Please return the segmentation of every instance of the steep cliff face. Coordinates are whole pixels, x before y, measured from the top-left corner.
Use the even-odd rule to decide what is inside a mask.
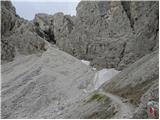
[[[53,22],[52,30],[54,34],[55,38],[56,44],[59,48],[77,57],[78,58],[90,60],[92,64],[98,68],[102,68],[102,67],[122,69],[133,63],[140,58],[149,53],[157,49],[158,47],[158,30],[159,32],[158,24],[158,2],[153,2],[149,1],[145,2],[144,1],[138,2],[131,2],[123,1],[125,2],[94,1],[83,1],[78,4],[77,9],[77,15],[74,17],[64,15],[60,13],[55,14],[52,18]]]
[[[1,34],[2,40],[1,38],[2,45],[1,43],[2,51],[2,55],[1,53],[2,60],[13,60],[13,59],[15,55],[15,51],[14,46],[9,42],[11,41],[8,41],[4,40],[4,36],[10,36],[12,33],[15,26],[19,26],[20,23],[19,18],[16,14],[15,8],[12,6],[11,2],[8,1],[4,2],[1,1]]]
[[[154,50],[154,48],[158,42],[157,40],[158,28],[158,2],[106,2],[95,2],[81,2],[77,7],[77,23],[79,23],[75,28],[75,30],[72,35],[74,40],[81,41],[81,46],[78,46],[78,43],[76,49],[78,54],[84,57],[88,58],[88,56],[93,60],[93,64],[100,66],[110,67],[114,67],[119,69],[123,69],[128,65],[134,62],[138,59]],[[84,52],[79,52],[78,50],[82,50]],[[87,46],[88,42],[91,45]]]
[[[2,63],[5,62],[12,61],[16,55],[17,53],[24,54],[32,54],[38,52],[45,51],[47,43],[46,44],[45,40],[38,36],[36,32],[35,33],[35,28],[33,24],[24,19],[19,17],[16,13],[15,9],[12,5],[10,1],[1,1],[1,9],[2,13],[1,16],[2,20],[1,20],[2,40],[1,38],[2,53],[1,55]]]
[[[5,2],[1,2],[1,13],[2,17],[1,15],[2,21],[1,19],[2,24],[1,25],[1,32],[3,36],[4,34],[5,33],[6,33],[12,30],[13,29],[16,22],[16,18],[19,16],[16,17],[16,14],[15,9],[12,5],[11,2],[7,1]]]
[[[128,15],[130,19],[131,27],[133,31],[134,36],[129,42],[128,41],[124,52],[124,56],[119,64],[119,66],[122,66],[126,64],[126,65],[132,63],[140,58],[145,55],[157,49],[158,49],[158,43],[159,25],[159,9],[158,2],[131,2],[127,4],[124,4],[124,2],[122,2],[123,7]],[[130,9],[126,9],[127,6]]]
[[[70,42],[70,38],[69,40],[68,37],[73,29],[74,25],[73,19],[75,18],[68,15],[64,15],[63,13],[59,12],[57,13],[53,15],[41,14],[37,14],[34,19],[34,21],[33,19],[35,26],[37,22],[38,26],[39,24],[39,30],[41,31],[42,37],[43,35],[45,39],[50,42],[57,45],[59,48],[67,52],[72,53],[72,49],[70,45],[68,43]]]
[[[57,45],[61,50],[65,51],[78,58],[90,60],[92,65],[98,68],[115,68],[120,70],[126,68],[126,67],[145,55],[157,49],[158,49],[158,34],[159,30],[158,25],[158,2],[154,1],[153,2],[149,1],[145,2],[144,1],[138,2],[130,2],[122,1],[124,2],[94,1],[81,1],[78,5],[76,9],[77,11],[77,15],[73,17],[74,16],[65,15],[62,13],[56,13],[55,15],[39,14],[36,15],[33,21],[34,32],[41,38],[45,39],[50,42]],[[4,31],[14,31],[14,28],[21,25],[23,20],[18,17],[15,12],[15,8],[9,3],[4,5],[2,1],[2,36]],[[4,42],[8,44],[10,51],[14,49],[8,42]],[[2,58],[6,59],[7,55],[6,57],[4,54]],[[9,25],[7,21],[7,20],[10,20]],[[5,13],[4,15],[5,11],[10,11]],[[9,34],[11,32],[5,32]],[[4,27],[5,25],[9,26]]]

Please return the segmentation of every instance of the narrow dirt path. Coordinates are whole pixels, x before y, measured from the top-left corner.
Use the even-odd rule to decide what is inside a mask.
[[[122,119],[127,118],[125,119],[129,118],[132,118],[135,107],[131,104],[127,102],[125,103],[123,102],[121,97],[114,95],[110,93],[106,93],[102,91],[100,91],[100,93],[108,97],[112,100],[115,105],[118,105],[119,109],[118,107],[119,111],[113,118],[117,119],[124,118]]]

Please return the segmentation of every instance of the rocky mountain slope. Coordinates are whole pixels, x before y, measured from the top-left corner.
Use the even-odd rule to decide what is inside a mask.
[[[136,119],[144,118],[144,119],[148,118],[146,111],[146,105],[151,97],[154,97],[154,100],[159,101],[159,87],[158,82],[159,76],[158,69],[158,51],[156,51],[143,57],[111,79],[104,84],[96,91],[91,94],[87,99],[85,97],[83,101],[79,102],[77,106],[74,103],[71,109],[67,109],[62,115],[58,116],[58,118],[138,118]],[[123,101],[127,101],[132,104],[130,105],[122,105],[126,103]],[[118,99],[115,95],[117,95],[123,97],[123,98]],[[109,94],[108,96],[108,92],[112,93],[111,95]],[[121,106],[119,111],[119,109],[117,106]],[[95,105],[96,101],[99,104]],[[121,102],[120,99],[122,99],[122,100]]]
[[[54,23],[50,28],[54,33],[54,41],[56,41],[56,45],[61,49],[81,59],[86,59],[91,61],[93,65],[97,67],[97,68],[102,67],[122,69],[133,63],[140,58],[149,53],[159,48],[158,47],[158,34],[159,30],[158,25],[159,17],[158,19],[159,12],[158,5],[158,1],[152,1],[154,2],[147,1],[125,2],[95,1],[81,1],[78,5],[76,9],[77,11],[77,15],[73,17],[60,13],[50,16],[48,15],[49,19],[45,19],[48,18],[41,15],[41,14],[36,16],[34,20],[35,21],[40,23],[42,27],[49,25],[50,21]],[[41,18],[41,22],[38,21],[37,18]]]
[[[119,74],[110,80],[108,83],[104,84],[103,83],[102,89],[107,92],[110,92],[128,99],[131,103],[139,107],[137,111],[135,112],[135,116],[133,117],[140,118],[147,118],[146,107],[146,105],[150,98],[153,97],[156,101],[157,103],[159,100],[158,88],[159,76],[159,70],[158,63],[159,65],[158,56],[158,51],[156,51],[143,57],[139,60],[137,61],[129,67],[124,70]],[[154,94],[152,97],[152,93],[154,93]]]
[[[93,83],[92,79],[95,72],[90,68],[81,62],[77,59],[63,52],[51,47],[47,49],[47,51],[42,54],[37,54],[26,56],[16,56],[16,59],[12,62],[2,65],[2,118],[37,118],[45,117],[45,113],[55,115],[68,105],[74,103],[81,98],[86,95],[83,91],[83,89],[89,90],[93,88]]]
[[[1,32],[2,30],[1,43],[2,51],[1,58],[2,62],[6,62],[11,61],[13,60],[17,52],[21,54],[31,54],[42,51],[46,51],[45,50],[46,41],[39,36],[37,34],[35,31],[36,28],[34,27],[33,23],[28,22],[28,21],[21,18],[17,15],[15,9],[12,5],[10,1],[2,1],[1,4],[1,12],[2,10],[1,18],[2,16],[1,23]]]
[[[158,1],[141,1],[137,2],[109,1],[81,1],[76,8],[77,12],[76,16],[65,15],[62,13],[57,13],[53,15],[49,15],[41,13],[37,13],[33,21],[28,21],[18,16],[14,7],[10,1],[1,1],[1,45],[2,81],[1,99],[2,109],[2,118],[105,118],[148,118],[146,111],[146,106],[152,93],[158,103],[159,75],[158,58],[159,14]],[[114,71],[116,76],[108,80],[109,76],[105,78],[97,77],[101,74],[91,67],[92,65],[98,69],[105,68],[114,68],[122,71]],[[90,60],[91,66],[84,65],[79,59]],[[97,83],[106,82],[101,86]]]

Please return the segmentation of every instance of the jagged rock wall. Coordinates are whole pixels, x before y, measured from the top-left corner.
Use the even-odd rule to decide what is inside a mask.
[[[72,19],[74,19],[69,15],[65,15],[61,12],[59,12],[53,15],[41,14],[36,14],[36,15],[33,21],[34,21],[34,24],[38,23],[39,25],[39,29],[47,35],[48,37],[46,40],[54,44],[56,43],[58,47],[62,48],[60,49],[67,48],[69,49],[66,49],[65,50],[68,52],[70,52],[66,50],[69,50],[70,48],[71,47],[67,44],[69,40],[70,39],[67,39],[71,32],[73,28],[74,24]]]
[[[1,2],[1,13],[2,17],[0,18],[2,18],[1,23],[2,21],[1,28],[1,34],[3,35],[7,32],[11,31],[13,28],[16,21],[16,18],[15,13],[16,15],[15,9],[9,1],[5,1],[7,2]]]
[[[85,59],[90,60],[92,65],[98,68],[105,68],[103,67],[111,68],[122,69],[133,63],[140,58],[149,53],[157,49],[158,49],[158,34],[159,30],[158,25],[158,2],[147,1],[135,2],[129,2],[125,1],[121,2],[97,1],[81,1],[78,5],[76,9],[78,14],[75,16],[64,15],[63,13],[57,13],[53,15],[41,14],[36,15],[32,25],[36,28],[30,32],[35,32],[41,38],[45,39],[50,42],[57,45],[60,49],[67,52],[76,57],[80,59]],[[16,14],[15,9],[10,2],[4,4],[2,1],[2,37],[4,34],[8,34],[7,36],[22,24],[22,22],[26,21],[20,18]],[[12,53],[8,51],[14,51],[14,46],[7,42],[2,41],[10,47],[6,47],[3,43],[2,47],[6,53]],[[2,57],[4,60],[13,58],[14,57],[9,58],[9,56],[14,56],[14,54],[7,56],[3,54]],[[38,22],[38,27],[36,26]]]
[[[81,59],[86,59],[91,61],[93,65],[99,68],[104,67],[111,68],[113,67],[118,69],[122,69],[133,63],[140,58],[149,53],[157,49],[158,47],[158,34],[159,30],[158,25],[158,2],[147,1],[135,2],[134,1],[130,2],[125,1],[121,2],[115,1],[117,2],[101,1],[81,1],[78,5],[76,9],[77,11],[77,15],[73,17],[64,15],[63,13],[58,13],[52,16],[52,20],[54,21],[54,25],[52,27],[53,32],[54,30],[55,39],[57,46],[61,49]]]
[[[130,2],[128,5],[126,3],[125,6],[122,2],[122,4],[125,9],[127,5],[128,7],[131,9],[126,10],[126,13],[130,14],[129,16],[131,23],[131,27],[133,31],[134,37],[134,38],[130,40],[127,44],[124,52],[124,56],[122,60],[119,64],[119,66],[123,66],[123,65],[132,63],[140,58],[145,55],[157,49],[158,49],[158,39],[159,27],[159,9],[158,2],[155,2],[149,1],[147,2]]]
[[[119,69],[122,69],[128,65],[134,62],[143,56],[151,52],[154,48],[158,42],[156,37],[158,33],[158,2],[110,2],[104,1],[98,2],[85,2],[87,1],[79,3],[77,7],[77,16],[75,28],[72,33],[70,39],[73,43],[73,47],[75,47],[76,51],[80,57],[84,57],[84,58],[93,60],[92,65],[93,64],[103,67],[115,67]],[[75,41],[77,41],[77,45]],[[86,45],[89,44],[89,46]]]
[[[10,1],[1,1],[1,13],[2,11],[1,18],[1,31],[2,35],[1,42],[2,52],[1,57],[2,63],[5,62],[12,61],[16,55],[17,53],[17,52],[21,54],[30,54],[38,52],[45,51],[46,50],[46,46],[47,44],[45,40],[38,36],[36,32],[35,33],[35,28],[33,24],[24,19],[19,17],[16,13],[15,9]]]
[[[10,43],[11,42],[6,40],[5,41],[4,36],[8,36],[11,35],[14,28],[15,25],[16,27],[17,18],[19,23],[19,19],[17,15],[16,14],[15,8],[12,6],[11,2],[7,1],[3,2],[1,0],[1,38],[2,36],[1,41],[1,46],[2,50],[1,59],[4,60],[11,60],[13,59],[15,55],[15,51],[14,46]]]

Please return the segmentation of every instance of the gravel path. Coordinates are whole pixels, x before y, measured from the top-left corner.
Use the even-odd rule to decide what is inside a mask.
[[[117,112],[117,113],[113,118],[119,119],[124,118],[128,119],[126,118],[132,118],[133,113],[135,108],[134,107],[133,105],[127,102],[123,102],[123,98],[120,97],[112,94],[110,93],[106,93],[102,91],[100,91],[100,93],[108,97],[112,100],[114,105],[118,105],[119,112]]]

